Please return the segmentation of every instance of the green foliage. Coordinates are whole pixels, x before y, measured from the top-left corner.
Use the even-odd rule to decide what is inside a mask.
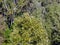
[[[9,34],[10,37],[9,39],[11,42],[8,43],[4,42],[3,45],[9,45],[10,44],[10,45],[17,45],[17,44],[21,44],[21,45],[49,45],[49,39],[48,39],[48,36],[46,30],[43,28],[42,23],[36,18],[32,16],[29,16],[29,14],[28,13],[24,13],[24,15],[22,17],[17,17],[17,18],[15,18],[15,20],[14,20],[13,32],[10,33],[10,31],[6,31],[7,34]],[[19,20],[18,19],[19,19]],[[8,33],[7,32],[8,32]],[[9,33],[10,33],[10,34]]]
[[[27,4],[29,0],[4,0],[3,3],[3,7],[9,11],[5,12],[6,15],[10,15],[15,13],[13,12],[18,13],[21,11],[21,10],[23,6]],[[17,3],[17,4],[16,5],[16,3]]]
[[[53,42],[57,43],[60,42],[60,38],[59,40],[60,36],[59,35],[60,31],[60,27],[59,29],[60,25],[60,20],[59,22],[60,18],[59,20],[60,15],[59,12],[60,12],[59,7],[60,9],[60,4],[58,5],[57,3],[53,3],[55,4],[49,5],[45,8],[48,8],[49,12],[45,15],[45,23],[44,21],[45,25],[45,29],[47,30],[50,37],[50,39],[53,39],[51,40],[53,44],[51,45],[55,44]]]
[[[11,16],[12,18],[8,20],[12,20],[11,19],[14,17],[14,23],[12,24],[10,30],[7,26],[6,24],[6,28],[4,28],[2,29],[4,30],[0,29],[0,33],[3,34],[4,39],[5,39],[2,45],[58,45],[58,44],[60,41],[60,4],[57,4],[60,2],[56,3],[57,0],[32,0],[32,3],[31,0],[17,0],[17,2],[16,2],[13,0],[2,0],[4,1],[0,0],[1,4],[0,5],[2,4],[4,6],[0,6],[2,7],[0,8],[5,10],[0,10],[2,12],[6,15],[12,15]],[[30,11],[31,9],[31,15],[29,15],[30,13],[28,15],[28,11],[27,13],[22,11],[26,10],[25,9]],[[7,16],[4,18],[9,17]],[[6,8],[7,11],[5,11]],[[8,22],[10,25],[9,21]],[[4,21],[2,24],[3,25]],[[3,27],[5,26],[1,26]],[[12,16],[13,14],[13,17]],[[22,16],[19,16],[20,15]]]
[[[33,12],[33,15],[36,16],[36,18],[40,19],[40,21],[44,24],[41,26],[44,26],[49,36],[48,36],[50,40],[51,43],[52,41],[51,45],[55,45],[56,44],[54,43],[58,43],[56,45],[59,45],[58,44],[60,41],[59,37],[60,38],[59,34],[60,36],[60,11],[59,7],[60,9],[60,4],[56,3],[56,0],[53,0],[53,3],[50,4],[46,3],[46,6],[44,7],[38,8],[37,6],[38,9]],[[48,2],[50,1],[48,0],[47,1],[45,0],[44,1],[42,0],[38,0],[41,1],[43,1],[45,4],[45,1]],[[41,12],[45,11],[44,14]],[[35,14],[36,14],[37,15],[35,15]]]
[[[10,29],[6,29],[4,32],[4,36],[5,38],[9,38],[9,33],[10,35],[11,31]]]

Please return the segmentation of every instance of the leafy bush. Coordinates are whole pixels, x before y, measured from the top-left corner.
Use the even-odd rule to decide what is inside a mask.
[[[56,3],[56,0],[53,0],[53,2],[48,4],[48,2],[45,7],[41,7],[41,9],[39,8],[33,12],[33,15],[36,16],[36,18],[39,18],[43,24],[42,26],[44,26],[49,36],[48,36],[50,40],[51,43],[51,45],[59,45],[60,44],[59,42],[60,42],[60,39],[59,38],[60,38],[59,34],[60,35],[60,28],[59,27],[60,27],[60,9],[59,9],[60,8],[60,4]],[[45,0],[44,1],[42,0],[41,1],[43,1],[45,3]],[[49,0],[46,1],[47,3]],[[44,13],[42,13],[43,11]],[[40,1],[40,0],[39,0]],[[36,15],[35,14],[36,14]]]
[[[28,13],[24,13],[23,16],[15,18],[13,27],[13,31],[9,34],[10,38],[9,36],[9,40],[6,40],[9,42],[4,42],[3,45],[21,45],[19,44],[24,45],[49,45],[49,41],[48,36],[46,31],[43,27],[41,22],[36,18],[32,16],[28,16],[30,15]],[[8,33],[7,32],[7,34],[8,34]]]
[[[46,8],[50,11],[45,15],[45,23],[44,21],[45,25],[45,28],[48,32],[51,42],[52,41],[52,45],[59,45],[60,39],[59,40],[60,37],[59,35],[60,31],[60,27],[59,29],[60,23],[59,19],[60,21],[59,17],[60,17],[59,11],[60,13],[59,7],[60,9],[60,3],[59,5],[56,3],[55,3],[51,5],[46,6],[48,7]],[[52,39],[53,40],[51,40],[51,39]]]

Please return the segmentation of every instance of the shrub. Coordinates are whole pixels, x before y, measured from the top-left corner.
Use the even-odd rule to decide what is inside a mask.
[[[32,16],[28,16],[30,15],[28,13],[24,13],[23,16],[15,18],[14,23],[13,30],[10,34],[9,37],[10,35],[9,42],[5,43],[7,42],[4,42],[3,45],[19,45],[17,44],[26,45],[49,45],[49,41],[48,36],[46,31],[43,27],[41,22],[36,18]],[[8,40],[7,39],[7,41],[8,41]]]
[[[60,10],[59,7],[60,9],[60,4],[55,3],[51,5],[49,5],[46,7],[50,10],[49,11],[45,16],[45,23],[44,21],[45,25],[45,28],[48,32],[51,42],[52,40],[52,45],[59,45],[60,39],[59,40],[60,36],[59,35],[60,31],[60,27],[59,29],[60,23],[60,18],[59,20],[60,15],[59,14]]]

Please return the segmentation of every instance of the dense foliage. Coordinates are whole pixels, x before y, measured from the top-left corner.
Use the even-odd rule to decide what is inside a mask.
[[[0,45],[60,45],[60,0],[0,0],[0,37],[1,37],[0,41]]]
[[[4,45],[19,45],[17,44],[22,45],[49,45],[49,41],[48,36],[46,31],[43,27],[40,21],[33,17],[29,16],[29,14],[27,13],[23,13],[25,14],[21,17],[19,17],[15,18],[12,32],[9,34],[10,31],[8,30],[4,33],[6,33],[5,36],[8,35],[6,36],[10,36],[5,38],[7,38],[3,44]],[[18,19],[19,19],[19,20],[18,21]]]

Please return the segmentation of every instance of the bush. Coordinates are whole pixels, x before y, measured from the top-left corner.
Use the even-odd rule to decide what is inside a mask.
[[[24,13],[23,16],[15,18],[13,27],[13,31],[11,32],[9,36],[11,36],[8,38],[10,39],[6,41],[9,41],[7,43],[5,42],[4,41],[3,45],[19,45],[17,44],[21,45],[19,44],[24,45],[49,45],[49,41],[48,36],[46,31],[43,27],[41,22],[36,18],[32,16],[31,15],[30,17],[28,13]]]
[[[59,20],[60,14],[59,15],[60,10],[59,7],[60,9],[60,4],[55,3],[51,5],[49,5],[46,7],[50,10],[49,11],[45,16],[45,23],[44,21],[45,25],[45,28],[48,32],[50,39],[52,43],[52,45],[59,45],[60,39],[59,40],[60,37],[59,35],[60,31],[60,27],[59,29],[60,25],[60,18]]]

